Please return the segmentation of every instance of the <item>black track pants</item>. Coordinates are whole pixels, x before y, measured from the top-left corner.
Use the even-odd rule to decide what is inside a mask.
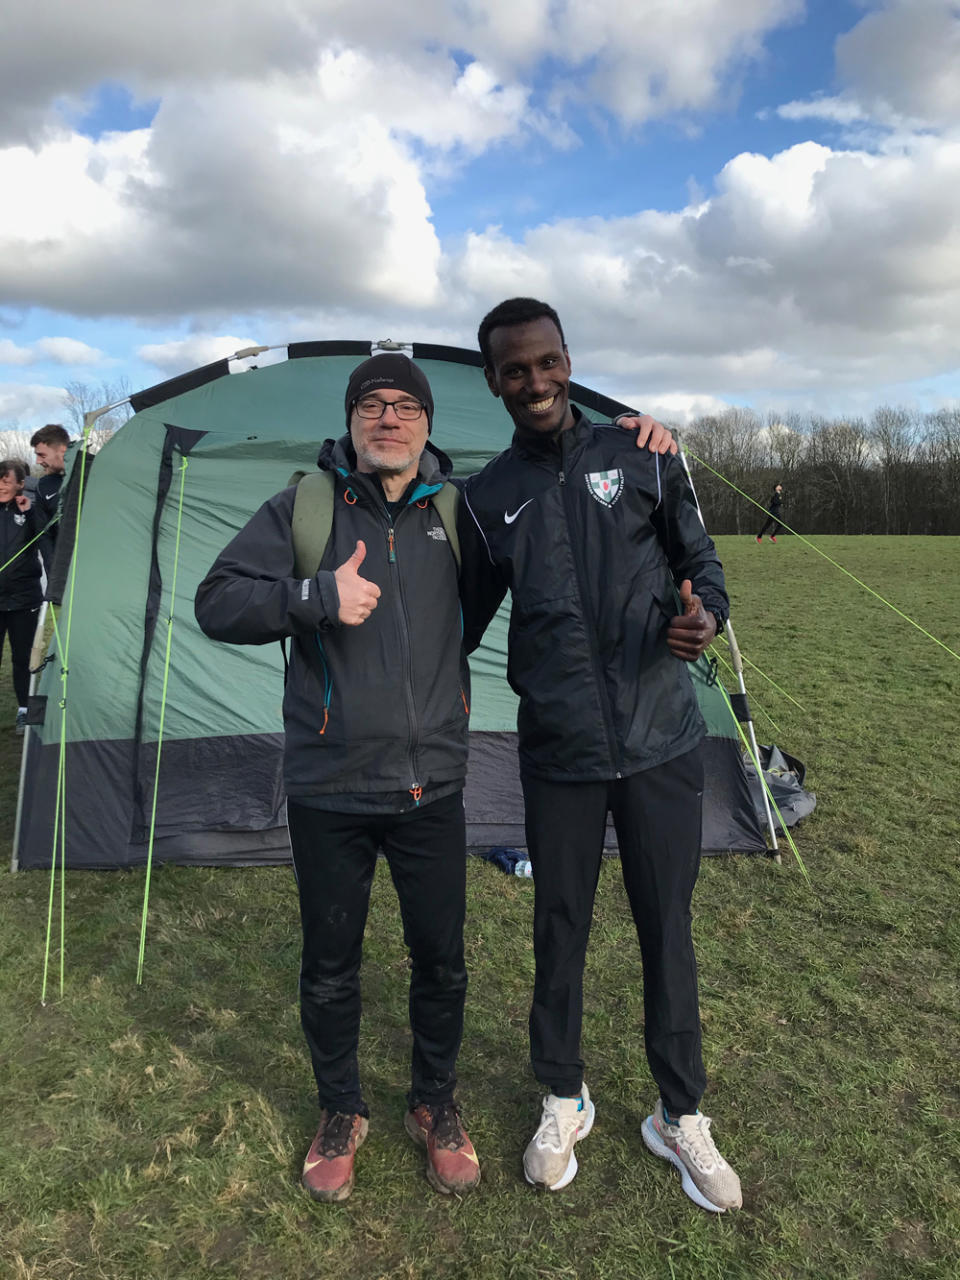
[[[29,668],[30,654],[38,619],[38,608],[31,609],[4,611],[0,610],[0,656],[2,653],[4,636],[9,636],[14,689],[19,706],[26,707],[29,694],[30,675]]]
[[[321,1108],[368,1115],[361,1091],[357,1055],[361,1008],[359,969],[370,893],[378,850],[384,851],[398,896],[412,967],[409,997],[410,1023],[413,1035],[411,1103],[450,1101],[456,1085],[455,1066],[461,1040],[467,976],[464,964],[463,931],[465,908],[465,827],[461,791],[402,815],[357,815],[316,810],[288,800],[288,822],[299,891],[303,940],[300,986],[301,1021],[311,1055]]]
[[[769,531],[772,537],[776,537],[780,532],[783,527],[775,516],[769,515],[756,538],[762,539]]]
[[[679,1114],[695,1111],[705,1087],[696,968],[691,932],[691,900],[700,864],[703,769],[699,748],[678,758],[630,777],[606,783],[564,783],[523,777],[527,837],[535,880],[534,939],[536,970],[530,1029],[532,1067],[539,1081],[557,1095],[576,1096],[582,1087],[583,1063],[580,1054],[584,964],[601,861],[603,836],[608,809],[612,812],[619,844],[622,873],[637,930],[643,962],[645,1041],[648,1063],[668,1111]]]

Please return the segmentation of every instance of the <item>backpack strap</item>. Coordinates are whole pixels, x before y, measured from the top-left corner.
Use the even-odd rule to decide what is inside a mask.
[[[335,492],[335,477],[332,471],[319,470],[307,473],[296,473],[290,480],[297,485],[291,527],[295,559],[295,574],[300,579],[311,578],[318,570],[332,530]]]
[[[441,521],[449,542],[459,574],[461,570],[461,553],[457,528],[457,510],[459,499],[459,490],[455,484],[445,481],[440,490],[431,496],[431,501]]]
[[[296,489],[291,528],[295,558],[295,573],[298,578],[310,578],[317,572],[332,531],[335,491],[335,475],[326,469],[312,472],[295,472],[290,482]],[[459,572],[461,568],[461,555],[457,527],[458,488],[450,482],[444,482],[438,491],[430,495],[430,500],[441,521]]]

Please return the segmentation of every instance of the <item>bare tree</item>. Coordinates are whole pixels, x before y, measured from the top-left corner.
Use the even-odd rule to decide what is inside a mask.
[[[0,430],[0,457],[17,459],[23,461],[29,472],[32,472],[35,462],[33,450],[29,443],[32,432],[19,428],[12,427]]]
[[[911,505],[908,494],[910,473],[918,438],[918,426],[915,416],[905,409],[882,405],[873,412],[869,434],[878,470],[879,494],[883,515],[882,532],[895,534],[911,532]]]
[[[96,384],[74,381],[68,382],[65,388],[68,394],[67,411],[76,434],[83,432],[86,413],[108,405],[117,405],[111,411],[96,420],[89,439],[89,450],[95,453],[132,415],[133,411],[128,402],[130,391],[126,379],[120,379],[115,382],[102,381]]]

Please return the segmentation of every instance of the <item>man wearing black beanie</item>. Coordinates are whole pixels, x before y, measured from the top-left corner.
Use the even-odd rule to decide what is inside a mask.
[[[389,353],[366,359],[350,375],[345,396],[347,435],[323,443],[317,473],[268,500],[221,554],[196,593],[196,614],[203,631],[219,641],[256,644],[292,639],[284,699],[284,773],[291,844],[299,892],[303,941],[300,987],[301,1019],[316,1077],[322,1118],[300,1179],[315,1200],[340,1202],[353,1191],[355,1152],[368,1133],[369,1113],[361,1088],[357,1055],[361,1007],[358,977],[368,902],[378,852],[384,852],[397,891],[411,963],[409,1008],[414,1049],[405,1129],[426,1151],[426,1177],[441,1193],[466,1192],[481,1180],[477,1156],[462,1123],[454,1092],[467,980],[464,961],[465,829],[463,804],[470,688],[462,631],[449,458],[428,441],[434,414],[433,392],[421,369],[405,355]],[[301,546],[326,505],[326,539],[308,564]]]

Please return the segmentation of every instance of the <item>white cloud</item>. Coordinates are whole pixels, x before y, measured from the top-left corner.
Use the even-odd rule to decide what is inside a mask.
[[[79,340],[67,337],[47,337],[38,340],[34,345],[38,358],[65,365],[97,365],[103,360],[103,352]]]
[[[631,369],[636,403],[682,389],[685,394],[718,394],[791,388],[798,392],[884,383],[925,376],[956,367],[955,338],[960,322],[960,144],[928,138],[915,140],[911,153],[880,156],[803,144],[769,158],[748,153],[732,159],[718,176],[716,196],[673,215],[646,211],[629,218],[568,220],[533,229],[516,242],[495,228],[469,237],[449,270],[448,291],[475,306],[475,315],[509,294],[532,293],[553,302],[567,327],[574,364],[622,388],[624,367]]]
[[[137,4],[118,11],[115,0],[33,0],[6,29],[0,55],[0,118],[8,141],[37,140],[53,118],[54,103],[78,113],[95,89],[103,83],[123,84],[145,100],[219,83],[240,86],[309,74],[322,52],[365,51],[375,58],[407,63],[409,92],[415,93],[422,76],[425,48],[468,53],[502,81],[548,69],[545,92],[562,98],[575,85],[631,125],[670,111],[700,111],[726,92],[725,79],[762,53],[762,36],[802,14],[804,0],[690,0],[672,6],[653,0],[501,0],[421,0],[414,6],[399,6],[389,0],[288,0],[281,6],[265,6],[257,0],[166,0],[164,6]],[[490,72],[480,69],[464,76],[458,90],[461,101],[434,111],[429,132],[443,132],[448,114],[469,109],[472,95],[480,94],[480,116],[490,110],[490,90],[479,81]],[[375,86],[373,99],[386,119],[392,105],[389,89]],[[503,106],[512,112],[511,90],[503,89]]]
[[[845,126],[864,123],[871,118],[865,108],[853,100],[839,96],[818,96],[808,100],[795,100],[777,107],[776,114],[784,119],[795,121],[806,120],[822,120]]]
[[[17,196],[0,204],[0,296],[13,306],[42,306],[81,314],[159,316],[325,305],[365,310],[398,302],[425,315],[442,304],[441,249],[432,222],[424,178],[523,133],[541,133],[553,147],[571,146],[574,135],[557,112],[573,82],[630,125],[665,112],[705,108],[744,59],[759,56],[762,35],[800,12],[801,0],[689,0],[685,6],[665,6],[658,0],[599,0],[587,10],[576,0],[432,0],[401,12],[384,0],[292,0],[268,12],[251,0],[211,0],[205,5],[171,0],[161,9],[135,5],[119,20],[113,0],[41,0],[24,11],[0,52],[0,105],[5,94],[8,122],[27,141],[0,151],[0,188]],[[160,101],[151,127],[91,139],[69,129],[55,111],[110,81]]]
[[[960,11],[954,0],[889,0],[874,7],[852,30],[836,41],[837,70],[856,98],[874,114],[892,113],[943,126],[960,125]]]
[[[809,142],[772,156],[743,152],[722,168],[712,196],[670,213],[640,206],[628,217],[549,220],[521,235],[481,223],[445,245],[434,230],[428,183],[490,150],[537,135],[555,149],[572,145],[571,104],[607,111],[624,127],[731,104],[743,66],[763,56],[762,37],[801,14],[802,0],[595,0],[431,0],[405,9],[383,0],[288,0],[271,10],[251,0],[168,0],[164,7],[130,6],[120,21],[114,0],[39,0],[24,10],[0,48],[0,111],[10,143],[0,153],[0,297],[8,306],[157,319],[193,336],[143,345],[140,356],[168,373],[220,358],[249,341],[224,335],[247,332],[265,343],[300,336],[399,337],[472,344],[478,316],[506,295],[532,292],[557,304],[569,329],[575,366],[619,395],[629,368],[634,400],[647,406],[715,402],[722,394],[787,387],[802,395],[919,376],[951,369],[960,317],[960,171],[957,6],[936,0],[877,2],[838,44],[840,92],[783,105],[780,117],[837,124],[845,140],[833,148]],[[88,139],[72,129],[70,111],[105,81],[159,102],[150,127]],[[66,339],[0,341],[0,364],[23,367],[42,359],[91,364],[101,353]]]
[[[20,424],[42,425],[49,415],[61,413],[68,401],[68,395],[64,389],[45,385],[0,383],[0,421],[9,427],[17,428]]]
[[[66,337],[46,337],[37,340],[32,347],[21,346],[8,339],[0,339],[0,364],[24,366],[42,362],[67,365],[97,365],[103,358],[103,352],[81,341]]]
[[[721,414],[730,408],[729,403],[711,395],[695,395],[679,392],[670,392],[645,397],[641,394],[625,397],[614,397],[628,404],[638,403],[643,411],[668,424],[674,423],[682,426],[700,417]]]
[[[198,333],[185,338],[144,345],[138,348],[137,354],[140,359],[172,375],[230,357],[240,350],[253,346],[264,345],[252,338],[242,338]]]
[[[16,365],[21,366],[30,364],[35,359],[30,349],[19,345],[9,339],[0,339],[0,365]]]

